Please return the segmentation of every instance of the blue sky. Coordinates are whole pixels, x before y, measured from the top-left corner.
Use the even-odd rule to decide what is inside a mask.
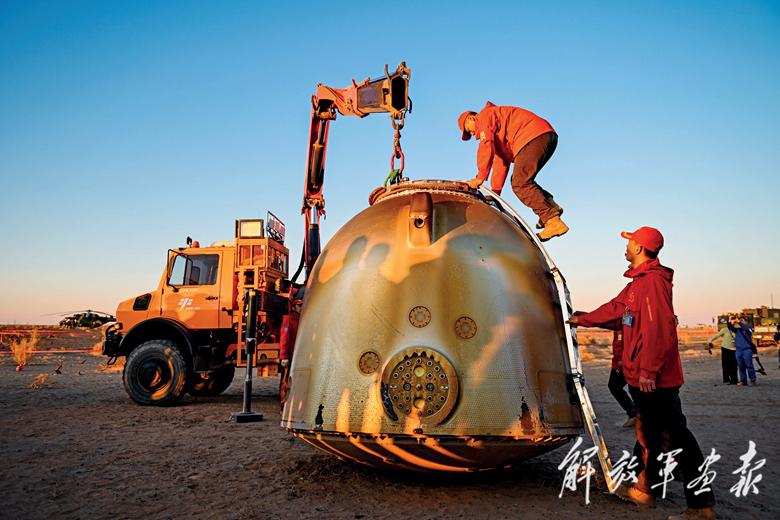
[[[707,322],[718,312],[769,303],[772,292],[780,306],[780,284],[777,193],[780,186],[780,5],[775,2],[554,2],[396,2],[392,4],[297,2],[2,2],[0,6],[0,236],[5,254],[0,256],[0,322],[47,322],[49,312],[94,308],[112,312],[118,301],[156,286],[167,248],[182,245],[187,234],[205,243],[231,238],[234,219],[262,216],[270,209],[287,223],[291,258],[298,260],[303,226],[300,211],[311,95],[318,81],[339,88],[405,60],[412,69],[410,92],[415,105],[402,136],[411,178],[471,178],[475,172],[476,144],[460,142],[454,121],[463,109],[482,107],[486,100],[525,107],[548,119],[560,134],[558,150],[537,179],[564,207],[572,232],[548,246],[569,282],[575,307],[589,310],[614,295],[624,285],[621,230],[650,225],[660,228],[668,241],[660,259],[676,271],[675,304],[683,323]],[[386,177],[393,132],[385,114],[362,119],[341,117],[332,125],[325,188],[329,214],[323,229],[324,240],[367,204],[367,195]]]

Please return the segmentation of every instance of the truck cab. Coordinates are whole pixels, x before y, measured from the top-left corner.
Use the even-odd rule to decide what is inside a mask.
[[[233,279],[234,248],[222,246],[201,248],[197,247],[182,248],[168,251],[166,266],[156,289],[142,295],[122,301],[118,306],[116,317],[124,330],[129,330],[142,321],[153,318],[162,317],[182,323],[192,330],[230,329],[233,325],[232,314],[236,306]],[[228,269],[223,267],[229,263]]]
[[[261,375],[277,375],[279,326],[284,315],[289,313],[288,250],[284,245],[284,224],[269,212],[267,219],[237,220],[234,239],[203,247],[188,239],[188,246],[168,250],[165,265],[156,289],[123,301],[118,305],[115,324],[107,328],[102,352],[113,360],[121,356],[127,357],[123,376],[125,389],[133,400],[141,404],[164,405],[176,403],[185,393],[196,395],[218,395],[232,383],[236,367],[245,365],[243,346],[245,339],[244,296],[249,288],[259,291],[261,297],[257,320],[265,325],[264,343],[258,345],[258,368]]]

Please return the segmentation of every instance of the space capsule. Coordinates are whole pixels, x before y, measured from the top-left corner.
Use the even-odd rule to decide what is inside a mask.
[[[570,309],[564,281],[531,230],[502,200],[470,189],[465,183],[450,181],[409,181],[372,194],[371,205],[347,222],[324,248],[310,276],[291,367],[289,392],[282,414],[282,427],[315,447],[342,458],[374,466],[409,470],[454,472],[486,470],[510,466],[560,446],[583,432],[585,416],[572,379],[579,364],[571,332],[565,322]]]

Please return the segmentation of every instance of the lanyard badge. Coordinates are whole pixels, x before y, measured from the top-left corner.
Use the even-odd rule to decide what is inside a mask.
[[[622,325],[628,327],[633,327],[634,319],[634,317],[630,312],[628,307],[626,307],[625,312],[622,318]]]

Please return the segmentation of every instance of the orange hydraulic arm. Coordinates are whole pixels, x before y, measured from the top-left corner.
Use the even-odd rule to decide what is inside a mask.
[[[372,113],[390,113],[395,135],[393,154],[391,158],[391,169],[400,178],[403,168],[403,155],[400,145],[400,130],[403,126],[406,113],[411,111],[411,104],[408,94],[410,71],[402,61],[394,73],[389,73],[386,65],[384,77],[375,79],[367,78],[358,84],[352,79],[352,86],[338,90],[318,83],[316,94],[312,98],[312,106],[305,187],[302,212],[305,216],[306,230],[302,263],[293,277],[295,281],[305,263],[307,277],[319,255],[320,249],[319,218],[325,214],[325,202],[323,196],[323,184],[329,125],[331,121],[336,119],[337,114],[364,117]],[[400,168],[395,167],[395,159],[401,159]]]

